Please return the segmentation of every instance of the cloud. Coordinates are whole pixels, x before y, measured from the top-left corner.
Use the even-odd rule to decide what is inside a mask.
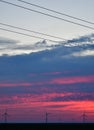
[[[38,81],[41,79],[45,79],[50,76],[58,76],[58,77],[63,76],[67,76],[65,75],[71,76],[75,76],[80,75],[78,76],[85,75],[93,75],[94,73],[94,68],[93,70],[94,62],[94,56],[90,54],[92,51],[90,53],[87,51],[85,52],[89,53],[88,55],[84,56],[78,56],[77,54],[81,55],[79,47],[72,47],[60,46],[50,50],[46,50],[38,52],[27,54],[11,56],[1,56],[0,59],[0,81],[3,80],[10,80],[10,79],[14,81],[14,79],[18,81],[19,80],[32,81]],[[35,79],[33,75],[32,78],[31,78],[29,74],[35,74],[36,76],[36,78]],[[70,72],[72,73],[65,73],[65,71]],[[57,73],[62,73],[60,74],[54,75]],[[73,54],[76,56],[71,56]]]
[[[87,109],[93,109],[94,107],[92,107],[94,103],[94,68],[94,62],[93,45],[94,47],[93,39],[94,35],[90,35],[82,38],[78,38],[73,41],[66,41],[66,43],[60,43],[57,45],[48,44],[48,42],[44,41],[42,42],[44,43],[39,42],[31,45],[29,44],[16,43],[15,41],[13,45],[11,41],[9,46],[5,45],[3,45],[1,49],[0,54],[10,54],[8,55],[4,55],[0,56],[0,108],[5,109],[5,107],[14,108],[19,111],[23,109],[24,110],[31,110],[31,107],[34,113],[39,112],[43,113],[44,110],[55,111],[63,111],[67,113],[67,112],[72,110],[80,113],[83,109],[83,105]],[[38,52],[32,52],[32,50],[36,51]],[[2,48],[5,47],[7,48]],[[27,52],[28,54],[25,53]],[[85,105],[88,104],[90,105]],[[15,113],[16,115],[16,110]]]
[[[5,38],[2,39],[1,37],[1,45],[3,46],[0,46],[0,51],[1,49],[0,55],[2,56],[3,55],[7,55],[11,56],[15,55],[30,54],[32,52],[36,52],[41,51],[47,49],[51,49],[55,47],[56,46],[48,44],[45,40],[32,44],[28,43],[24,43],[24,44],[19,42],[19,41],[14,40]]]
[[[62,41],[60,42],[55,43],[49,42],[45,40],[37,42],[32,44],[28,43],[21,43],[18,41],[6,38],[0,38],[0,43],[2,46],[0,48],[0,54],[1,56],[7,54],[5,55],[13,56],[11,55],[16,55],[29,54],[33,52],[38,52],[48,50],[52,51],[50,52],[52,53],[56,53],[60,55],[58,56],[62,55],[64,57],[75,56],[77,55],[73,53],[79,53],[83,51],[87,51],[88,50],[93,51],[94,47],[94,34],[89,34],[91,35],[87,35],[72,39],[73,40],[67,40],[63,42]],[[78,56],[83,56],[79,54]],[[91,55],[94,55],[92,52]],[[61,51],[62,50],[64,51]],[[56,57],[56,54],[55,55]]]
[[[86,51],[75,52],[70,55],[77,57],[82,56],[94,56],[94,50],[84,50]]]
[[[35,52],[42,51],[42,50],[54,48],[54,46],[52,45],[48,45],[46,41],[44,40],[33,44],[29,44],[25,45],[26,44],[22,45],[19,45],[13,48],[13,50],[17,50],[26,51]]]
[[[42,79],[39,83],[39,81],[35,82],[36,81],[30,82],[24,82],[12,83],[14,82],[6,83],[0,83],[0,87],[11,87],[24,86],[22,87],[26,86],[25,87],[33,86],[37,86],[49,84],[56,84],[61,85],[68,84],[72,85],[70,84],[84,83],[94,83],[94,75],[90,75],[88,76],[77,76],[65,77],[55,78],[49,79],[45,79],[43,82]]]
[[[19,41],[11,39],[4,37],[0,37],[0,46],[3,45],[9,45],[18,43]]]
[[[66,102],[73,102],[77,101],[75,102],[82,101],[80,102],[85,101],[93,101],[94,99],[94,92],[90,94],[91,93],[76,93],[78,92],[74,93],[73,92],[71,93],[66,92],[62,93],[57,93],[53,92],[55,93],[50,93],[44,94],[46,93],[40,94],[16,94],[8,95],[0,97],[0,105],[2,104],[15,105],[13,104],[17,105],[20,104],[18,105],[23,104],[28,104],[28,106],[31,102],[33,103],[40,102],[38,103],[42,102],[40,103],[46,103],[46,106],[48,101],[49,105],[46,107],[50,107],[52,108],[53,105],[53,110],[55,108],[63,107],[65,107],[70,106],[66,104],[61,106],[60,105],[59,103],[59,106],[57,104],[57,107],[56,106],[56,104],[55,105],[55,106],[50,103],[56,103],[58,104],[58,103],[62,102],[60,103]]]
[[[83,45],[86,45],[91,43],[91,44],[94,43],[94,34],[86,35],[85,36],[81,36],[77,38],[75,38],[71,40],[67,40],[66,43],[70,44],[69,43],[73,45],[73,44],[77,46],[80,45],[81,46],[81,44]],[[82,43],[80,44],[80,43]]]
[[[75,93],[77,92],[70,94],[72,95],[67,95],[67,92],[65,96],[63,96],[63,97],[58,95],[58,96],[53,98],[52,101],[56,101],[54,102],[59,101],[90,101],[88,100],[93,101],[94,99],[94,93],[89,94],[91,93]]]
[[[67,77],[61,78],[52,79],[50,82],[52,84],[63,84],[61,85],[65,84],[69,84],[82,83],[86,83],[93,82],[94,84],[94,75],[90,76],[77,76],[73,77],[72,76],[70,77],[69,77],[65,78]]]
[[[4,37],[0,37],[0,53],[1,57],[3,55],[8,55],[9,51],[11,54],[13,47],[17,46],[17,44],[21,41],[11,39]]]

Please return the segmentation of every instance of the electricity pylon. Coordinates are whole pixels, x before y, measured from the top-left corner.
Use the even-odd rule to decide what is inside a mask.
[[[46,120],[45,118],[46,122],[47,124],[48,122],[48,115],[51,114],[46,112]]]
[[[8,118],[7,108],[2,116],[4,116],[4,122],[7,123],[7,116]]]
[[[86,121],[86,118],[87,116],[85,112],[85,110],[82,116],[83,118],[83,123],[87,122]]]

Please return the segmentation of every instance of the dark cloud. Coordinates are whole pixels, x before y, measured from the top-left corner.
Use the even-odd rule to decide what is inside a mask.
[[[72,73],[67,75],[87,75],[94,74],[94,68],[93,70],[94,62],[94,56],[87,56],[79,57],[71,56],[71,53],[75,52],[79,52],[80,49],[77,47],[70,47],[60,46],[58,47],[50,50],[46,50],[34,53],[21,55],[11,56],[1,56],[0,59],[0,71],[1,77],[0,75],[0,80],[7,79],[18,79],[34,80],[34,78],[32,78],[29,76],[27,75],[34,73],[38,74],[41,76],[37,76],[36,78],[38,81],[38,79],[47,77],[47,75],[45,76],[43,76],[39,74],[42,73],[51,73],[69,71],[74,72]],[[78,69],[80,71],[76,73],[75,73]],[[62,75],[64,75],[63,73]]]
[[[52,101],[82,101],[89,100],[87,101],[91,100],[89,101],[94,101],[94,93],[76,93],[76,92],[68,96],[63,96],[65,97],[58,96],[53,98]]]
[[[60,43],[57,45],[50,45],[45,41],[36,43],[36,44],[31,46],[27,45],[17,46],[11,47],[19,50],[35,48],[45,48],[45,50],[28,54],[21,54],[12,56],[4,55],[0,57],[0,84],[4,87],[0,86],[0,95],[4,94],[5,95],[14,95],[21,94],[22,96],[25,94],[31,94],[32,99],[38,101],[71,101],[90,100],[94,100],[93,91],[94,93],[94,84],[92,76],[94,75],[94,55],[80,55],[76,56],[72,54],[81,54],[86,51],[86,53],[91,53],[92,50],[93,52],[93,41],[91,44],[91,41],[86,37],[90,37],[90,39],[93,39],[93,35],[91,36],[86,36],[79,39],[79,43],[86,42],[86,44],[83,44],[79,46],[70,46],[70,43],[76,43],[77,39],[76,38],[73,42],[71,41],[67,41],[66,45]],[[50,47],[52,49],[48,50],[47,51],[46,47]],[[67,94],[67,93],[73,93],[68,95]],[[88,49],[91,52],[87,52]],[[51,84],[51,81],[53,81],[53,84]],[[54,93],[57,93],[53,95],[50,95]],[[61,82],[63,84],[58,84]],[[61,94],[66,94],[62,96]],[[6,85],[7,83],[7,86],[3,86]]]
[[[71,40],[67,40],[66,44],[67,43],[71,43],[69,44],[74,43],[75,43],[76,46],[76,44],[79,45],[79,44],[76,43],[86,43],[84,44],[94,43],[94,34],[89,34],[91,35],[80,36],[79,38],[75,38]]]
[[[33,44],[25,45],[19,45],[13,48],[15,50],[28,50],[35,51],[33,50],[38,51],[39,51],[47,49],[51,49],[56,47],[60,45],[62,45],[58,43],[57,45],[51,44],[49,44],[45,41],[47,40],[42,40],[44,41],[37,42]]]
[[[33,52],[45,51],[51,49],[52,49],[51,54],[52,57],[53,53],[56,53],[60,56],[64,55],[62,56],[70,57],[67,55],[76,56],[82,56],[84,51],[88,50],[92,50],[94,51],[93,48],[94,50],[94,34],[90,34],[92,35],[81,36],[81,37],[70,40],[67,40],[62,42],[52,43],[45,40],[37,42],[38,43],[30,44],[31,43],[27,44],[28,43],[21,44],[23,43],[19,44],[19,42],[19,41],[14,40],[6,38],[0,38],[0,43],[2,46],[0,48],[1,52],[0,53],[1,56],[5,54],[12,55],[10,56],[15,55],[29,54]],[[79,54],[73,54],[73,55],[71,54],[75,52],[77,53],[81,53],[81,55]],[[90,54],[93,55],[94,55],[94,52],[92,53]],[[49,54],[50,56],[50,52],[48,52]],[[88,53],[86,52],[84,52],[84,53]],[[57,54],[53,55],[56,56],[56,55]],[[18,44],[16,44],[17,42]]]

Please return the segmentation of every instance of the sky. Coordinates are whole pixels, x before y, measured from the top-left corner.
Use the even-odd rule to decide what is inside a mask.
[[[66,39],[62,40],[29,32],[11,28],[0,24],[0,28],[3,28],[15,31],[20,33],[24,33],[28,35],[32,35],[44,38],[40,39],[31,37],[2,30],[0,30],[0,124],[5,122],[4,114],[7,110],[7,122],[26,123],[46,123],[46,113],[48,113],[47,120],[48,118],[48,123],[54,122],[63,123],[69,122],[73,123],[78,122],[94,122],[94,58],[94,36],[93,29],[88,28],[77,25],[57,19],[53,18],[40,14],[29,11],[0,2],[0,23],[6,24],[19,27],[59,37]],[[27,0],[28,2],[67,14],[76,17],[84,19],[93,23],[94,19],[94,15],[93,14],[94,10],[93,6],[94,2],[93,0],[48,0],[36,0],[38,1],[31,0]],[[39,8],[31,6],[16,0],[6,0],[6,1],[23,6],[47,13],[49,12]],[[50,12],[50,15],[53,15],[82,24],[86,26],[94,27],[94,24],[85,23],[78,20],[55,14]],[[83,113],[86,116],[83,120]],[[49,40],[44,39],[51,39]]]
[[[47,16],[30,11],[17,7],[0,2],[0,22],[3,23],[28,29],[36,31],[43,33],[45,33],[60,37],[64,38],[65,39],[70,39],[74,38],[91,33],[92,33],[94,29],[92,30],[88,28],[83,27],[67,22]],[[28,2],[54,10],[76,17],[87,20],[92,22],[94,21],[94,17],[92,13],[94,12],[94,7],[93,9],[94,1],[92,0],[54,0],[36,0],[38,1],[32,0],[25,0]],[[19,44],[33,44],[36,42],[41,40],[42,39],[31,38],[33,37],[28,37],[0,30],[1,37],[3,37],[6,35],[7,38],[12,38],[17,40],[18,42],[19,40]],[[64,16],[57,14],[32,6],[25,4],[17,0],[6,0],[9,2],[23,6],[46,13],[59,17],[76,22],[82,24],[93,27],[93,25],[89,24]],[[1,27],[18,31],[22,32],[23,31],[19,30],[3,26],[1,26]],[[40,35],[24,31],[24,33],[30,34],[33,35],[42,36]],[[41,36],[44,38],[48,38],[59,41],[57,40],[59,39],[54,39],[49,37]]]

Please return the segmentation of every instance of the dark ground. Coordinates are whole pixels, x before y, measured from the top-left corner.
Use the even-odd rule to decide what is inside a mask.
[[[49,129],[53,130],[57,129],[58,130],[62,129],[62,130],[66,129],[64,130],[70,130],[68,129],[73,130],[82,130],[86,129],[90,130],[94,130],[94,123],[8,123],[4,124],[6,123],[1,123],[0,126],[0,130],[8,130],[6,129],[13,130],[30,130],[28,129],[33,130],[41,130],[41,129],[45,130],[49,130]]]

